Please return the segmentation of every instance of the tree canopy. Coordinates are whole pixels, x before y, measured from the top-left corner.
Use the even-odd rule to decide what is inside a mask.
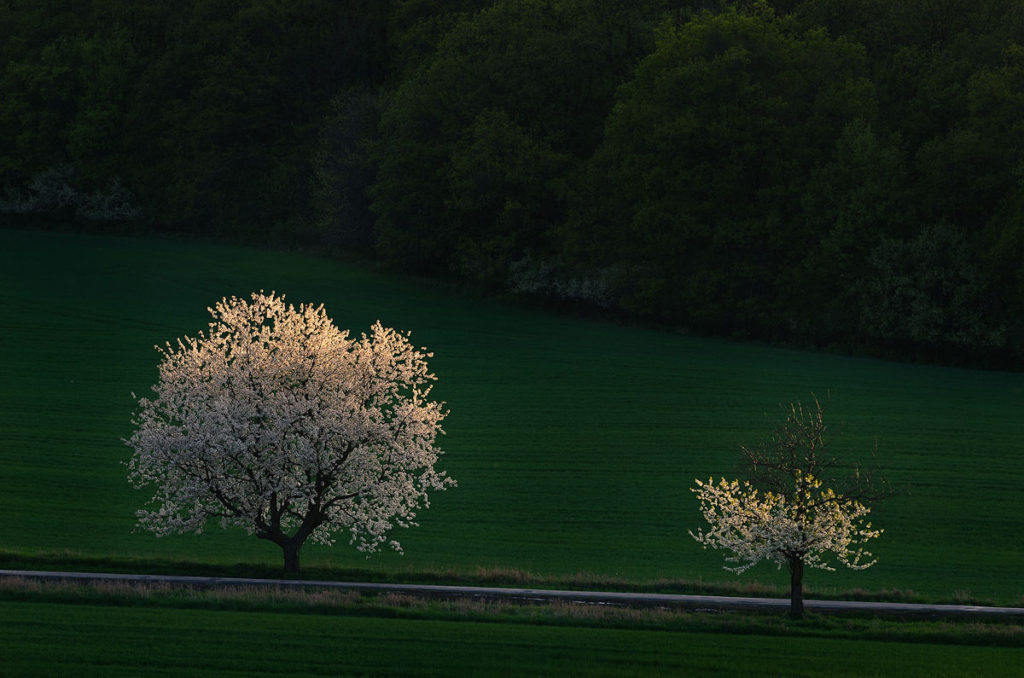
[[[151,508],[138,511],[139,525],[157,535],[201,531],[211,519],[244,529],[283,548],[285,570],[298,570],[300,548],[307,539],[331,545],[338,531],[346,530],[361,551],[372,552],[386,544],[399,551],[401,545],[388,535],[393,528],[413,525],[418,508],[429,505],[428,492],[454,485],[454,481],[434,468],[441,452],[434,444],[446,414],[440,403],[427,400],[434,377],[425,363],[430,354],[414,348],[405,336],[376,322],[369,335],[353,338],[335,326],[322,305],[287,305],[282,295],[254,293],[250,301],[224,298],[210,311],[214,319],[206,334],[180,339],[159,349],[163,357],[153,398],[139,398],[135,433],[126,441],[135,451],[128,465],[130,480],[138,487],[156,485]]]
[[[693,491],[699,499],[701,514],[710,526],[689,534],[705,547],[727,552],[726,560],[736,565],[726,568],[739,574],[765,560],[789,568],[791,583],[791,615],[798,618],[803,615],[803,576],[805,568],[834,571],[828,559],[830,554],[847,568],[864,570],[876,562],[862,545],[883,533],[864,520],[871,511],[864,501],[883,497],[886,492],[872,477],[859,469],[845,477],[839,477],[840,461],[826,450],[826,425],[820,404],[815,400],[814,409],[793,404],[783,423],[772,437],[758,446],[742,448],[753,482],[721,479],[718,483],[696,479]]]
[[[748,327],[779,332],[797,282],[789,272],[798,270],[805,254],[802,247],[817,235],[809,229],[802,205],[815,175],[835,157],[836,142],[849,124],[871,124],[876,107],[863,47],[842,39],[834,40],[822,29],[804,31],[794,19],[779,20],[770,14],[745,15],[733,10],[717,14],[703,14],[680,26],[662,25],[654,52],[640,63],[631,79],[619,91],[617,103],[608,118],[604,140],[588,167],[591,181],[584,189],[568,235],[582,251],[580,259],[622,268],[615,290],[627,305],[642,314],[727,332]]]

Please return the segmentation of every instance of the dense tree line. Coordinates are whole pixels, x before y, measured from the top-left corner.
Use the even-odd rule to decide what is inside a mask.
[[[689,0],[211,0],[131,2],[120,0],[0,2],[0,185],[7,214],[133,229],[162,229],[323,246],[500,293],[517,294],[698,331],[933,360],[1021,366],[1024,350],[1024,5],[1014,0]]]
[[[375,85],[383,80],[387,61],[383,37],[386,13],[382,5],[371,0],[337,3],[330,0],[157,0],[141,3],[118,0],[17,0],[0,4],[4,69],[2,77],[0,176],[5,187],[22,191],[9,200],[39,198],[49,206],[61,191],[77,211],[76,196],[102,195],[113,181],[124,188],[146,220],[157,227],[265,237],[268,230],[306,231],[311,212],[307,195],[323,104],[342,85]],[[43,196],[24,195],[33,181]]]

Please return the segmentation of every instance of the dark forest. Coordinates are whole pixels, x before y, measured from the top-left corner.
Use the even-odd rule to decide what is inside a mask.
[[[736,2],[649,0],[147,0],[0,0],[0,211],[6,224],[144,235],[175,234],[310,249],[457,283],[485,294],[691,332],[911,360],[1021,369],[1024,362],[1024,4],[1016,0],[795,0]]]

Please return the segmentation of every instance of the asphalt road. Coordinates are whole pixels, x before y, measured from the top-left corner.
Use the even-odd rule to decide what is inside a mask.
[[[709,610],[743,609],[754,610],[788,610],[789,599],[644,593],[577,591],[491,587],[292,580],[186,576],[9,570],[0,570],[0,577],[36,580],[79,581],[116,581],[130,583],[157,583],[199,587],[294,587],[404,593],[448,598],[459,597],[519,600],[536,602],[559,601],[627,606],[680,607]],[[943,605],[806,599],[804,603],[806,610],[812,612],[850,612],[895,615],[944,616],[975,616],[1024,617],[1024,608],[965,605]]]

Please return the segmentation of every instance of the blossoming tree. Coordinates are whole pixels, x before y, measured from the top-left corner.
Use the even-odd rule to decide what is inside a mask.
[[[425,360],[433,355],[413,348],[406,335],[374,323],[369,335],[353,338],[335,326],[321,305],[286,305],[284,296],[260,293],[247,300],[227,297],[214,306],[208,332],[157,348],[163,354],[153,398],[138,398],[134,434],[125,442],[135,450],[128,464],[129,480],[137,487],[156,485],[150,508],[137,511],[138,525],[158,535],[201,531],[210,519],[219,519],[221,527],[238,526],[283,548],[285,571],[298,571],[300,549],[307,539],[331,545],[337,532],[347,530],[358,549],[369,553],[386,544],[401,552],[400,544],[387,536],[393,528],[413,526],[417,509],[429,506],[428,491],[455,485],[455,481],[433,467],[442,453],[434,444],[446,414],[441,403],[428,400],[434,377]]]
[[[841,564],[856,570],[866,569],[876,562],[862,544],[883,533],[864,520],[871,511],[862,501],[880,498],[888,492],[857,468],[841,490],[826,485],[824,477],[840,466],[838,459],[826,455],[824,438],[826,429],[820,404],[816,400],[813,411],[793,404],[782,427],[769,441],[756,448],[742,448],[752,475],[763,487],[757,488],[748,481],[696,481],[696,487],[690,489],[699,497],[701,513],[711,528],[689,534],[705,547],[727,551],[726,561],[737,565],[725,568],[740,574],[763,560],[789,566],[791,580],[790,615],[801,618],[803,612],[803,576],[805,567],[834,571],[825,554],[832,553]]]

